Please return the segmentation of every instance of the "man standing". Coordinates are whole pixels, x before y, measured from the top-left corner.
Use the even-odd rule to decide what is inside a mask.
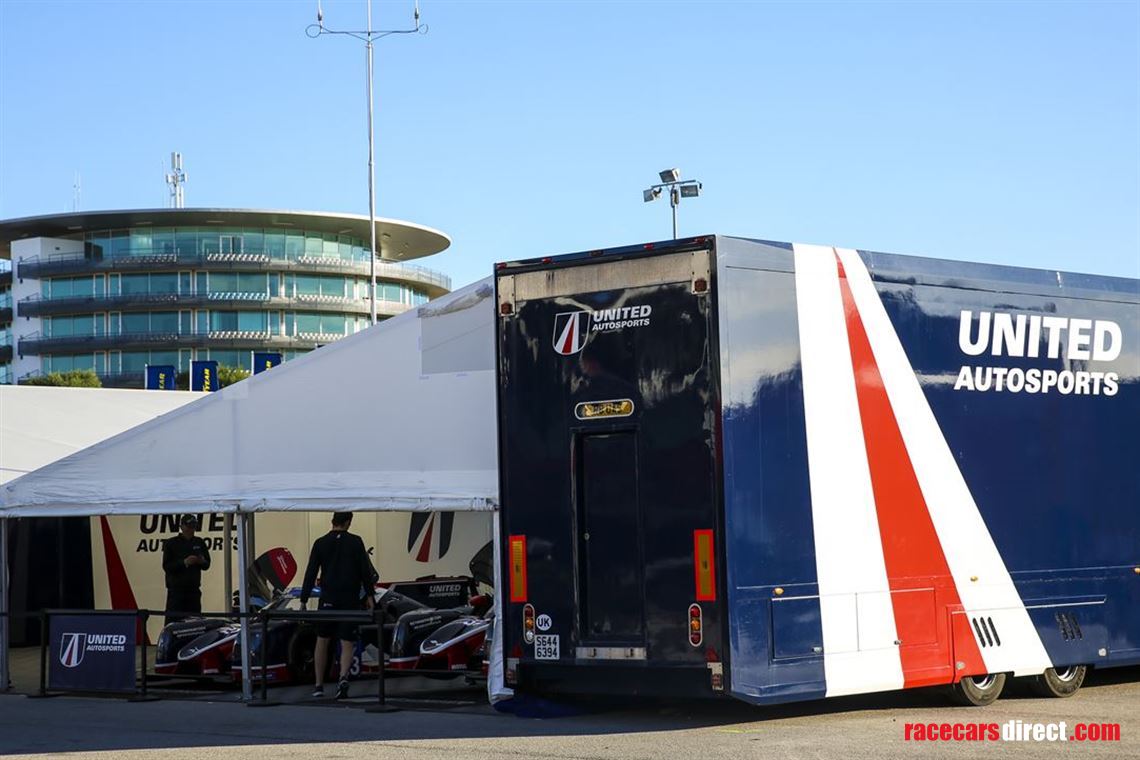
[[[363,606],[371,610],[373,603],[373,587],[378,577],[368,557],[367,551],[360,537],[348,532],[353,516],[351,512],[337,512],[333,514],[331,531],[315,541],[312,547],[299,600],[305,608],[320,571],[319,610],[360,610]],[[326,672],[329,640],[334,637],[340,639],[340,673],[336,699],[348,697],[348,675],[351,668],[358,627],[356,623],[323,621],[317,624],[317,641],[314,656],[316,686],[312,696],[319,698],[324,696],[323,681]]]
[[[162,565],[165,572],[167,595],[165,619],[168,624],[201,613],[201,572],[210,568],[210,557],[206,542],[195,535],[197,520],[194,515],[186,514],[181,517],[179,534],[164,541]]]

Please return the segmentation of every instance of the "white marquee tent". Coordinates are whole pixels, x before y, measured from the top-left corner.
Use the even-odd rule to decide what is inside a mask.
[[[489,278],[182,407],[0,486],[0,519],[24,516],[225,512],[237,514],[239,556],[245,556],[246,521],[256,512],[289,510],[422,511],[493,511],[498,503],[497,443],[495,401],[493,287]],[[491,697],[503,695],[501,661],[492,663]],[[496,587],[500,587],[498,527],[495,521]],[[245,573],[238,574],[245,608]],[[502,657],[496,630],[495,659]],[[7,587],[0,587],[0,604],[7,598]],[[5,548],[0,542],[0,567]],[[244,681],[248,690],[248,661]]]

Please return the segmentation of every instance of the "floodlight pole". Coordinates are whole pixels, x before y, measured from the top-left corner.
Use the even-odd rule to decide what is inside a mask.
[[[682,192],[682,188],[692,191],[689,197],[694,197],[699,194],[703,184],[697,180],[682,180],[677,170],[673,169],[671,175],[668,170],[661,172],[662,182],[651,186],[643,192],[643,201],[648,202],[656,200],[664,189],[668,188],[672,215],[672,232],[674,241],[678,238],[678,208],[682,197],[686,197]],[[672,176],[674,178],[669,181],[668,176]]]
[[[374,143],[374,116],[373,83],[374,69],[373,58],[372,19],[372,1],[367,0],[367,40],[366,44],[367,58],[368,122],[368,166],[370,253],[370,313],[372,326],[377,323],[376,281],[376,260],[377,254],[376,245]]]
[[[374,326],[377,322],[376,283],[376,260],[378,254],[376,236],[374,149],[374,107],[373,84],[374,75],[373,56],[374,41],[391,35],[416,33],[425,34],[428,29],[427,25],[420,25],[419,17],[418,0],[415,6],[414,17],[415,26],[411,29],[393,30],[372,30],[372,0],[367,0],[367,30],[345,31],[332,30],[323,24],[323,12],[318,1],[317,23],[306,28],[306,33],[311,39],[327,34],[337,34],[350,36],[366,42],[366,53],[368,121],[368,170],[370,249],[370,306],[371,322]]]
[[[670,201],[672,212],[672,236],[675,241],[678,236],[678,219],[679,189],[674,185],[670,190]]]

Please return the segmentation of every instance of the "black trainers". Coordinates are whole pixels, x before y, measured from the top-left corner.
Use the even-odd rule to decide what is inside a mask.
[[[312,698],[324,698],[324,691],[323,686],[317,686],[312,693]]]
[[[349,685],[348,680],[341,680],[338,685],[335,699],[340,700],[348,697]]]

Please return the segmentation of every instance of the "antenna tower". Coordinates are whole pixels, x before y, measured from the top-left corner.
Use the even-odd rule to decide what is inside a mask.
[[[182,167],[182,155],[178,152],[171,152],[171,172],[165,175],[165,180],[170,188],[170,199],[172,208],[184,208],[185,203],[183,185],[187,179],[186,175]]]

